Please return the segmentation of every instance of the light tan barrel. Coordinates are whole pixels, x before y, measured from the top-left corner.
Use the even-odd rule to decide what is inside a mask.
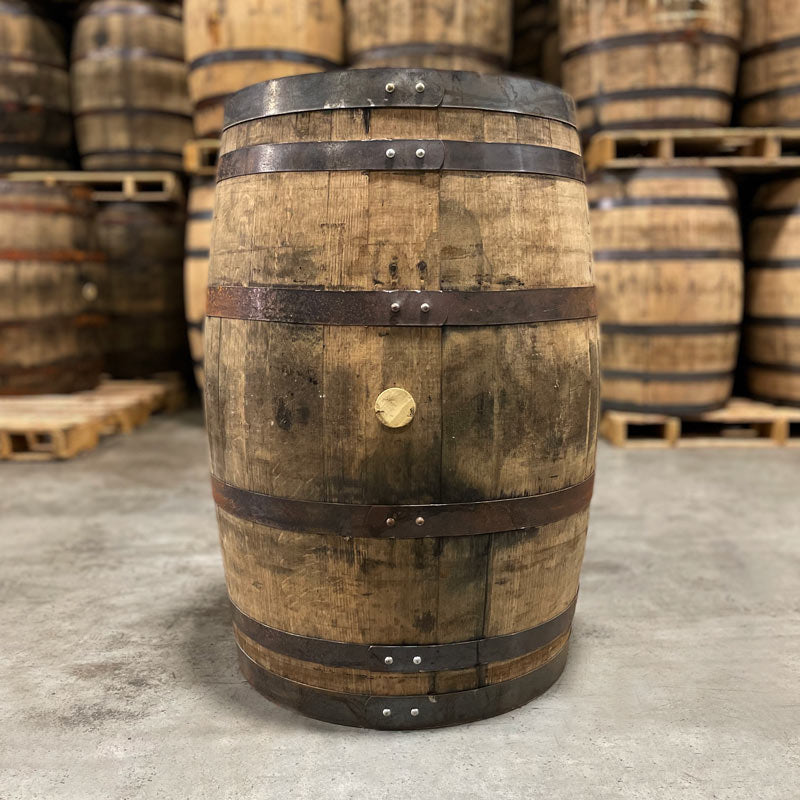
[[[513,0],[346,0],[348,54],[352,66],[358,68],[389,66],[416,67],[497,72],[507,67],[511,59]]]
[[[583,554],[594,465],[598,395],[597,335],[586,196],[571,101],[556,88],[522,78],[394,67],[286,78],[243,90],[231,100],[222,141],[215,203],[206,334],[206,414],[222,548],[243,673],[266,696],[320,718],[344,724],[391,729],[438,727],[490,716],[523,704],[552,684],[563,667]]]
[[[800,405],[800,180],[792,179],[768,184],[760,189],[755,198],[749,240],[746,306],[746,351],[748,358],[748,383],[751,394],[761,399],[783,404]]]
[[[753,126],[800,125],[800,4],[793,0],[744,0],[745,22],[742,46],[742,64],[739,92],[742,105],[740,115],[743,124]]]
[[[725,126],[730,124],[737,79],[739,40],[742,22],[741,0],[634,0],[560,0],[560,34],[564,88],[576,99],[579,126],[586,134],[605,129]]]
[[[341,0],[240,0],[234,3],[223,0],[187,0],[184,4],[184,30],[186,59],[189,67],[189,88],[194,107],[195,132],[199,136],[218,136],[222,127],[224,102],[230,94],[254,83],[274,78],[335,69],[344,61],[344,24]]]
[[[101,254],[90,250],[93,207],[88,190],[83,187],[51,187],[36,183],[0,181],[0,394],[32,394],[70,392],[96,387],[102,370],[101,338],[107,319],[96,311],[101,301],[105,268]]]
[[[189,191],[184,268],[184,284],[186,316],[190,349],[197,383],[202,390],[204,382],[204,344],[203,337],[208,279],[215,180],[196,178]]]
[[[602,175],[589,186],[593,241],[602,337],[602,405],[611,409],[689,415],[724,405],[730,397],[737,358],[743,299],[743,269],[735,184],[714,170],[655,169]]]
[[[72,123],[70,115],[69,81],[63,31],[40,11],[36,5],[18,0],[3,0],[0,4],[0,138],[0,170],[47,169],[68,168],[72,136]]]
[[[557,0],[515,0],[515,33],[512,63],[512,69],[516,72],[533,76],[557,85],[561,84],[561,59],[559,45],[559,16]]]
[[[74,34],[72,50],[72,94],[77,140],[83,168],[89,170],[182,170],[182,146],[192,134],[191,111],[186,82],[186,68],[184,63],[180,3],[146,0],[90,0],[81,10]]]
[[[97,240],[100,247],[108,256],[109,285],[105,307],[111,318],[106,350],[106,369],[113,377],[124,378],[146,377],[164,371],[188,371],[188,359],[183,301],[182,263],[184,230],[184,213],[182,208],[172,205],[149,203],[119,202],[103,204],[96,217]]]

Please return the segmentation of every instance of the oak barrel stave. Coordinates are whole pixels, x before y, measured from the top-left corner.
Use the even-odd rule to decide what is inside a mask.
[[[192,133],[191,112],[186,83],[186,67],[184,63],[180,4],[147,0],[90,0],[81,10],[76,26],[72,46],[71,84],[77,141],[83,168],[89,170],[182,170],[182,146]]]
[[[602,340],[602,395],[605,408],[686,415],[723,406],[731,394],[742,317],[743,271],[735,186],[718,172],[710,170],[655,169],[601,175],[589,187]]]
[[[518,0],[515,4],[515,36],[513,50],[512,69],[516,72],[537,77],[555,85],[561,85],[561,59],[559,47],[559,13],[557,0]]]
[[[800,180],[787,180],[768,183],[759,190],[754,201],[749,234],[746,306],[747,321],[745,329],[748,383],[751,394],[766,401],[800,406]]]
[[[303,501],[362,505],[463,503],[552,492],[581,484],[593,473],[597,401],[597,331],[594,317],[549,322],[463,327],[341,326],[215,317],[206,318],[206,409],[214,476],[246,491]],[[424,289],[475,292],[592,285],[585,189],[580,181],[531,174],[373,169],[331,172],[323,167],[313,171],[248,174],[218,181],[210,274],[211,285],[367,291]],[[532,530],[420,538],[353,538],[303,527],[303,515],[291,530],[258,523],[218,499],[218,519],[230,599],[241,612],[264,626],[303,637],[364,645],[435,645],[524,632],[562,614],[575,599],[588,519],[585,507]],[[246,676],[268,696],[325,719],[370,727],[428,727],[465,721],[455,710],[437,716],[430,701],[415,719],[404,715],[345,717],[332,709],[353,706],[350,696],[388,698],[401,705],[416,696],[477,690],[466,718],[489,716],[509,708],[483,691],[516,697],[505,682],[528,677],[521,704],[551,684],[562,667],[569,630],[520,655],[462,668],[398,672],[322,664],[312,647],[304,659],[263,646],[236,626]],[[418,139],[537,144],[579,154],[576,129],[566,123],[538,116],[453,108],[366,108],[282,114],[232,125],[222,135],[221,164],[237,159],[242,148],[264,143],[345,142]],[[384,428],[375,414],[376,398],[389,387],[402,387],[417,401],[413,423],[403,428]],[[426,69],[421,78],[432,92],[442,76]],[[384,91],[384,72],[349,73],[368,77]]]
[[[104,267],[101,256],[92,249],[91,229],[93,208],[88,190],[83,187],[51,187],[36,183],[0,181],[0,394],[33,394],[69,392],[92,388],[98,384],[102,367],[101,338],[106,320],[99,310],[103,295]]]

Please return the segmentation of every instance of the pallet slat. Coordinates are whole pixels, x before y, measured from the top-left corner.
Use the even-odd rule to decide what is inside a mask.
[[[184,170],[187,174],[199,176],[208,176],[212,177],[216,175],[220,141],[216,139],[206,139],[190,140],[185,143],[183,153]]]
[[[800,409],[778,406],[742,398],[734,398],[725,408],[682,419],[668,415],[613,411],[604,411],[600,425],[600,434],[614,446],[628,448],[755,447],[800,447]]]

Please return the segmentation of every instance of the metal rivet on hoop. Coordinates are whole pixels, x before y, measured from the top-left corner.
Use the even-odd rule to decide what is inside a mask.
[[[419,709],[417,708],[412,708],[410,712],[411,716],[415,717],[419,715]]]
[[[387,708],[384,708],[382,712],[384,717],[388,717],[391,716],[391,709]]]
[[[386,152],[386,157],[390,159],[391,159],[395,158],[396,154],[396,152],[393,148],[389,148]]]
[[[425,524],[425,519],[421,516],[416,518],[415,522],[417,526],[421,526]]]
[[[422,660],[420,656],[414,656],[412,660],[415,665],[418,665],[422,663]]]
[[[393,313],[397,313],[399,312],[401,307],[399,303],[395,302],[391,304],[390,308]]]
[[[419,81],[415,86],[416,92],[421,93],[425,91],[425,84],[421,81]]]
[[[390,82],[386,84],[385,89],[386,92],[392,94],[395,90],[395,84],[391,82]]]
[[[387,665],[392,665],[393,663],[393,658],[390,656],[386,656],[383,662]]]
[[[417,148],[416,154],[417,158],[424,158],[426,154],[425,150],[423,148],[419,148],[418,150]]]
[[[386,521],[386,526],[389,527],[394,527],[396,523],[396,519],[392,517],[388,517]]]
[[[424,313],[428,313],[430,311],[431,307],[429,303],[424,303],[420,306],[420,310]]]

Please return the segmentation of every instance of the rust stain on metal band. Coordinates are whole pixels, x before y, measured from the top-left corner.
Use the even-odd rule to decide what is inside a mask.
[[[301,289],[274,287],[211,286],[207,295],[207,315],[213,317],[317,325],[409,327],[476,326],[516,324],[591,318],[597,316],[594,287],[547,288],[505,291],[346,291]]]
[[[239,648],[239,665],[244,676],[254,688],[269,699],[314,718],[342,725],[389,730],[410,730],[450,726],[495,716],[520,707],[552,686],[561,674],[566,664],[569,643],[565,643],[561,650],[545,664],[520,677],[475,689],[435,695],[400,696],[383,696],[363,695],[322,690],[284,678],[268,671],[254,661]]]
[[[294,658],[333,667],[361,669],[377,672],[404,674],[464,669],[512,659],[529,654],[551,643],[570,629],[577,602],[577,594],[568,607],[553,618],[539,625],[517,633],[454,643],[417,645],[375,645],[341,642],[294,634],[270,627],[253,619],[232,604],[233,620],[239,631],[255,642],[271,651]]]
[[[408,505],[365,505],[291,499],[251,491],[231,485],[211,475],[213,497],[218,507],[235,517],[277,529],[313,534],[327,534],[358,538],[407,539],[478,535],[530,529],[560,521],[586,509],[592,497],[594,473],[584,481],[561,490],[525,497],[464,503]]]

